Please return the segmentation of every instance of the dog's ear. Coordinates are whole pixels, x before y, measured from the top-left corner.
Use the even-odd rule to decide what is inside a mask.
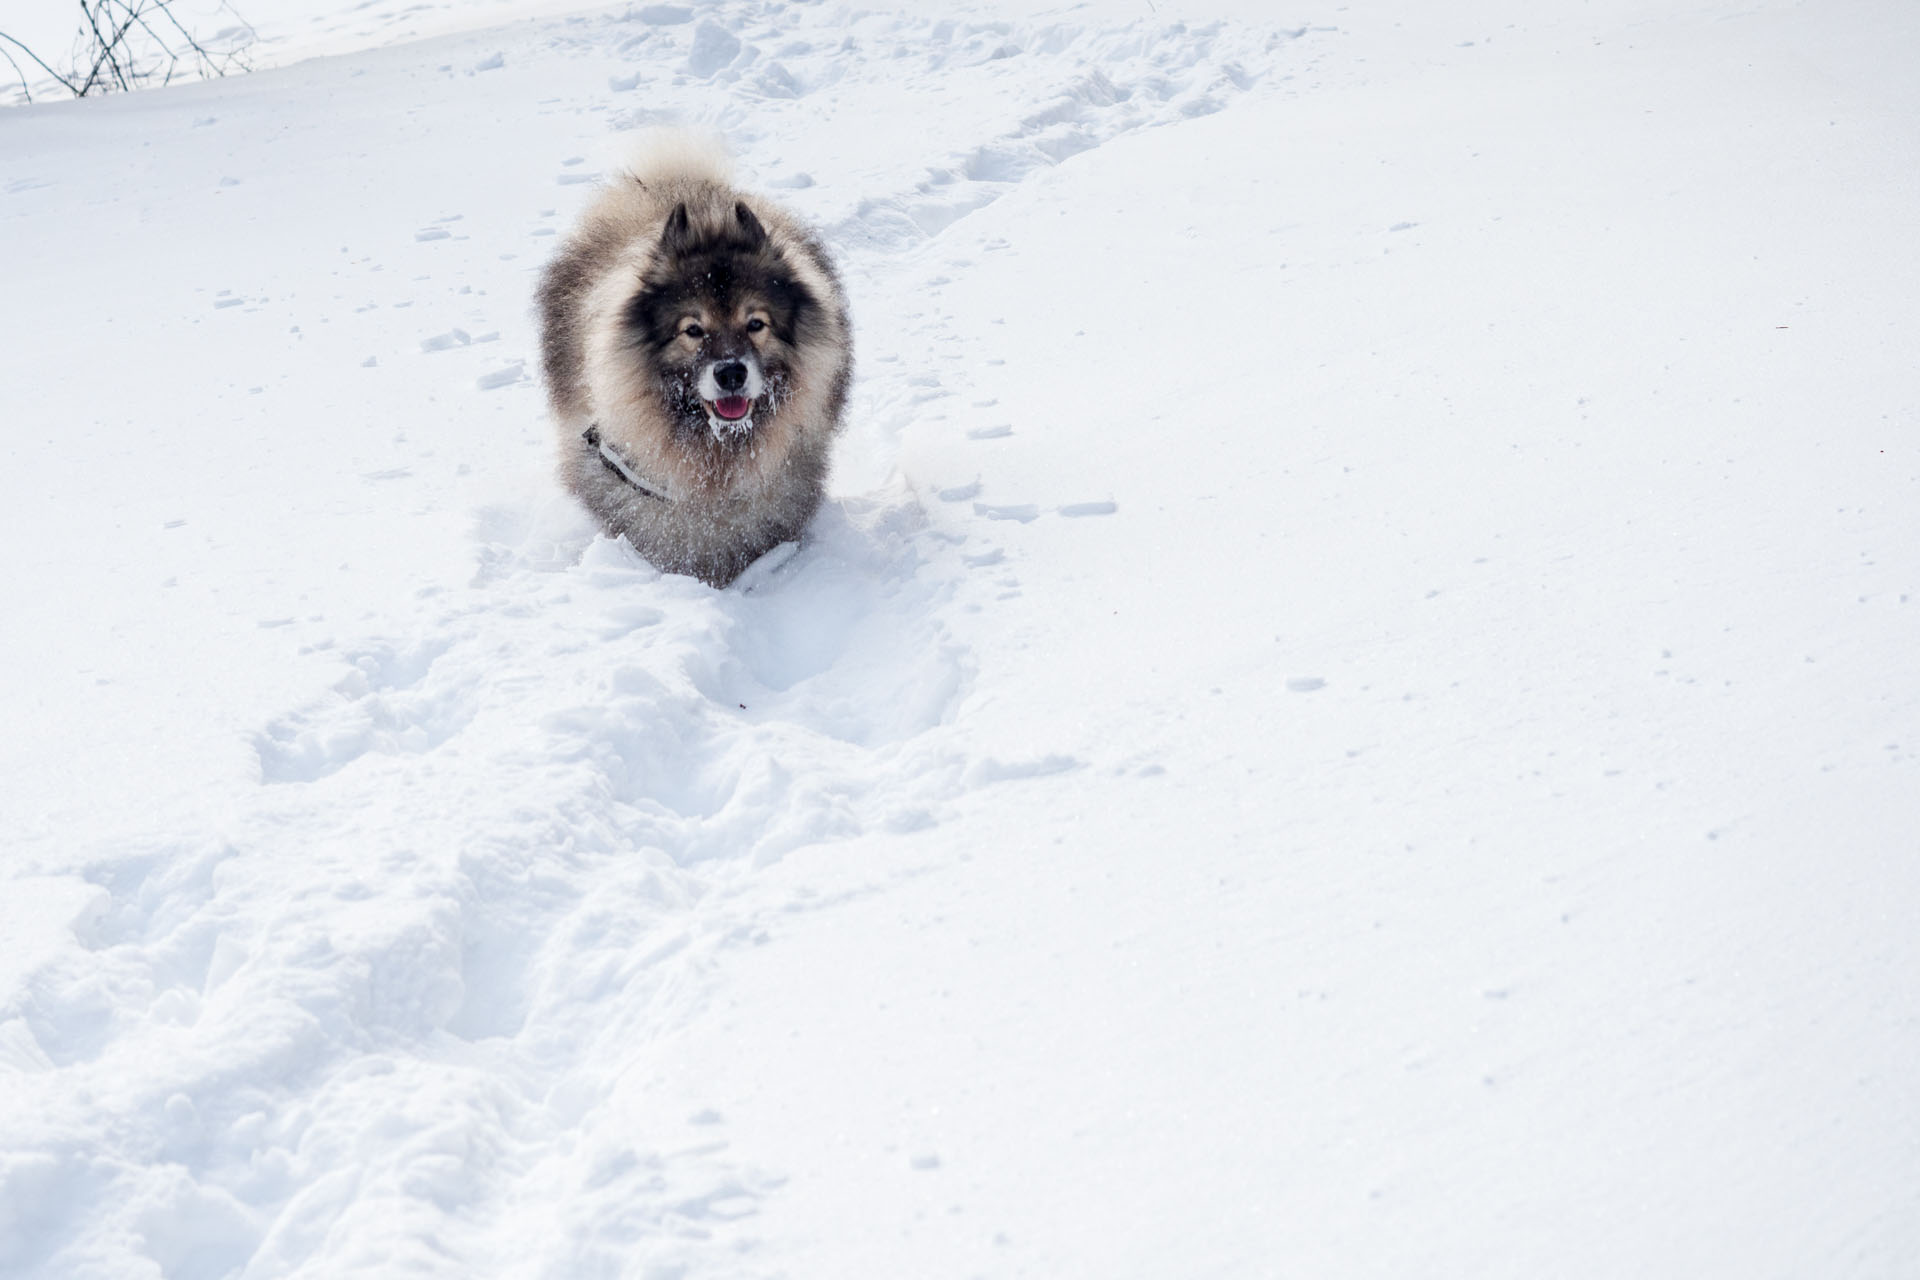
[[[662,250],[670,253],[678,251],[687,247],[692,237],[688,212],[686,204],[682,202],[677,204],[667,219],[661,241]]]
[[[736,203],[735,212],[736,221],[745,237],[749,248],[758,248],[766,242],[767,234],[762,224],[743,201]]]

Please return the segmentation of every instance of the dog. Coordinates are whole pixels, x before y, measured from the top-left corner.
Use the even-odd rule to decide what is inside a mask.
[[[852,374],[851,329],[845,294],[831,257],[815,234],[771,201],[736,190],[719,144],[685,135],[663,136],[598,195],[546,268],[539,289],[543,373],[559,441],[561,479],[610,536],[621,535],[654,566],[723,588],[766,551],[798,537],[823,500],[831,443],[841,425]]]

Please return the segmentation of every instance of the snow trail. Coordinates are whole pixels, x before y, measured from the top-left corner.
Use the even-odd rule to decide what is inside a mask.
[[[900,312],[902,260],[943,249],[957,224],[1037,172],[1132,131],[1210,114],[1259,78],[1236,61],[1292,38],[1249,29],[956,22],[769,3],[719,6],[692,20],[658,6],[389,49],[359,59],[372,79],[450,71],[582,84],[542,107],[582,116],[580,150],[617,155],[619,130],[669,119],[723,129],[749,171],[823,223],[855,294],[861,369],[834,500],[799,553],[722,593],[656,573],[546,492],[541,446],[511,448],[520,497],[482,507],[469,534],[470,581],[430,583],[417,610],[360,639],[318,638],[302,661],[332,665],[331,689],[253,732],[258,784],[222,793],[220,817],[47,856],[46,869],[87,883],[71,917],[86,948],[41,965],[0,1026],[14,1078],[0,1261],[27,1272],[166,1276],[398,1274],[727,1275],[780,1172],[742,1166],[714,1136],[718,1115],[648,1116],[642,1130],[679,1135],[649,1148],[622,1122],[650,1047],[710,1001],[709,974],[728,952],[764,941],[766,917],[820,904],[742,896],[742,885],[796,848],[934,828],[964,792],[1076,766],[1072,757],[978,758],[953,726],[975,664],[947,620],[958,578],[988,558],[960,534],[934,532],[896,471],[899,430],[971,394],[972,341],[939,310]],[[509,395],[523,436],[543,436],[513,284],[506,313],[483,309],[417,341],[416,359],[463,362],[475,393]],[[477,264],[499,223],[449,212],[411,233],[414,244]],[[289,316],[297,336],[317,329],[313,304],[259,286],[219,291],[215,312]],[[267,76],[197,88],[192,111],[230,120],[266,92]],[[363,481],[416,494],[432,460],[365,469]],[[856,157],[821,149],[839,115],[871,115]],[[557,206],[598,172],[570,154],[554,161]],[[876,884],[914,872],[910,843],[874,866]],[[407,339],[358,363],[384,371]],[[544,209],[536,238],[565,222]],[[292,615],[259,624],[312,631]]]

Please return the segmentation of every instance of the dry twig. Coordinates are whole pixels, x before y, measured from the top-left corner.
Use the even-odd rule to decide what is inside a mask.
[[[251,27],[228,8],[236,23],[208,41],[194,35],[172,11],[171,0],[78,0],[82,18],[66,72],[59,71],[17,38],[0,31],[0,52],[13,68],[24,100],[33,101],[33,83],[5,45],[21,51],[56,84],[76,98],[129,90],[156,82],[165,85],[184,70],[209,78],[250,69],[246,55],[255,35]]]

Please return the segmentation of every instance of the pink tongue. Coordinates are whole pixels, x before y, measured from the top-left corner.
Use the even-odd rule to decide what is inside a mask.
[[[751,400],[743,395],[718,398],[713,402],[715,410],[723,419],[736,420],[746,416],[750,412]]]

